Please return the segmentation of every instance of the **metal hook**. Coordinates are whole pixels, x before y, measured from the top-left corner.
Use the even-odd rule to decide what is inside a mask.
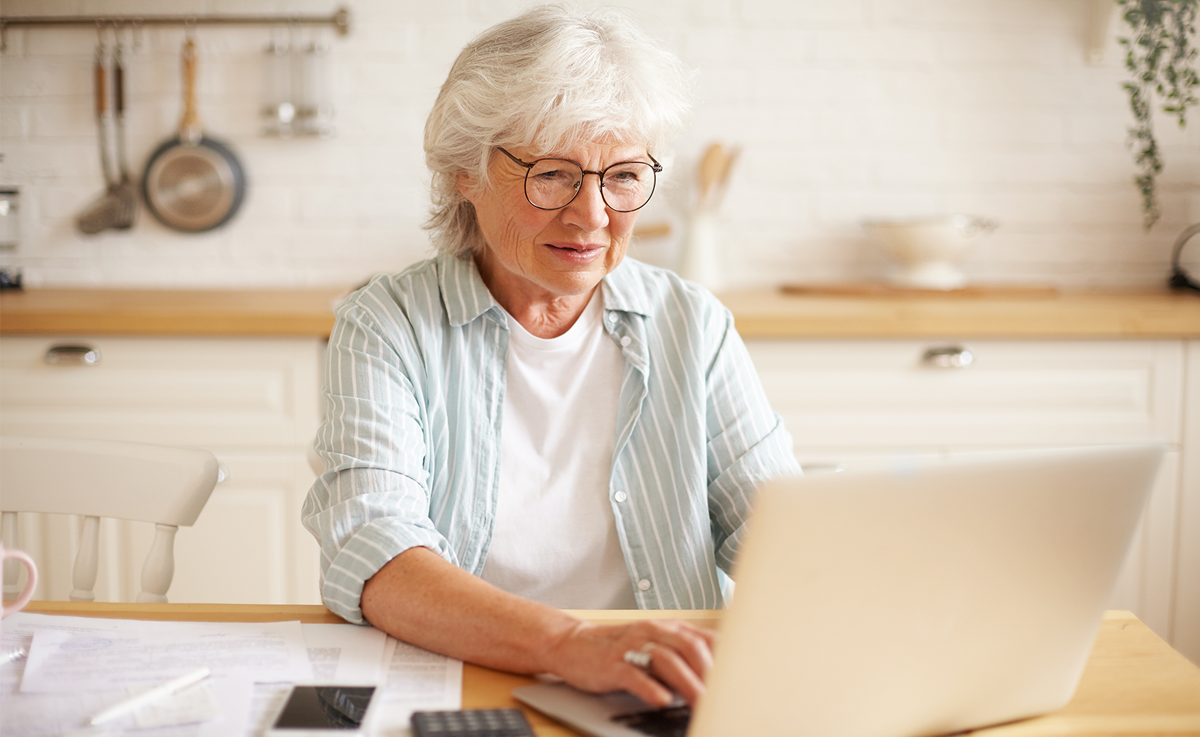
[[[137,52],[141,51],[142,32],[144,28],[143,17],[137,16],[130,19],[130,46],[132,51]]]

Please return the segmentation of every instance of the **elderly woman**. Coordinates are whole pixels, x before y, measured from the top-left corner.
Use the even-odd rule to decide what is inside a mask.
[[[634,608],[704,609],[724,606],[723,587],[742,538],[756,486],[768,477],[797,471],[789,437],[768,404],[728,310],[702,288],[625,257],[638,212],[653,195],[666,143],[681,127],[688,104],[688,74],[680,62],[619,16],[542,7],[488,30],[461,51],[425,126],[425,150],[433,176],[435,211],[430,224],[440,255],[394,276],[377,277],[339,306],[329,346],[325,393],[328,413],[315,445],[327,468],[309,494],[302,516],[322,547],[322,595],[329,608],[352,622],[367,621],[400,639],[461,659],[517,673],[552,673],[585,690],[627,689],[649,702],[665,704],[675,690],[691,703],[702,693],[714,633],[673,620],[604,627],[580,621],[560,609]]]

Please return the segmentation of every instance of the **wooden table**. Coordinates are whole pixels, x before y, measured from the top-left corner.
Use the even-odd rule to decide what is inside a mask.
[[[1107,612],[1075,697],[1064,709],[1045,716],[972,733],[989,737],[1018,737],[1050,735],[1200,735],[1200,669],[1172,649],[1128,611]],[[343,621],[321,606],[267,605],[143,604],[56,602],[32,602],[25,611],[47,614],[157,620],[246,622],[297,620],[310,623],[338,623]],[[463,673],[463,708],[510,707],[519,705],[510,697],[512,689],[532,682],[531,678],[466,664]],[[648,618],[674,617],[713,627],[719,623],[719,612],[699,611],[666,612],[594,611],[576,613],[595,622],[617,622]],[[532,710],[525,709],[539,737],[578,737],[578,733],[549,720]]]

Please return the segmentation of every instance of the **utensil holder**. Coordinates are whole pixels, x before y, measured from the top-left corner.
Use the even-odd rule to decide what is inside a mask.
[[[702,211],[690,214],[684,224],[679,274],[684,278],[698,283],[715,292],[724,286],[720,231],[718,221],[714,213]]]

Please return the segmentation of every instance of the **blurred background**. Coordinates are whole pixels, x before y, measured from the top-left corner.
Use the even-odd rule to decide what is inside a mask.
[[[1126,131],[1132,120],[1122,83],[1121,19],[1106,0],[642,0],[627,9],[636,21],[699,71],[696,110],[667,170],[669,182],[642,215],[643,232],[630,253],[649,262],[675,268],[702,152],[713,142],[740,148],[719,213],[719,254],[725,286],[871,280],[883,273],[887,262],[863,230],[864,219],[966,214],[994,219],[999,227],[966,255],[961,266],[973,281],[1052,284],[1068,287],[1157,287],[1165,280],[1171,245],[1184,226],[1200,220],[1200,124],[1183,130],[1163,116],[1155,124],[1166,167],[1158,184],[1163,217],[1150,233],[1144,230]],[[132,229],[83,235],[74,220],[105,188],[98,153],[92,70],[98,33],[93,27],[7,29],[0,67],[0,185],[19,191],[19,239],[0,255],[0,266],[22,271],[26,286],[253,287],[350,286],[375,273],[394,271],[430,254],[423,223],[429,200],[422,148],[423,122],[451,62],[473,35],[531,4],[514,0],[441,0],[418,3],[354,0],[347,36],[330,27],[198,26],[193,32],[198,51],[197,109],[205,134],[228,144],[245,169],[246,201],[228,224],[195,235],[167,229],[139,206]],[[130,26],[118,30],[125,52],[129,170],[139,180],[154,149],[177,133],[181,114],[180,27]],[[264,103],[272,97],[269,44],[321,48],[331,115],[326,135],[265,135]],[[77,14],[333,14],[333,0],[4,0],[7,16]]]

